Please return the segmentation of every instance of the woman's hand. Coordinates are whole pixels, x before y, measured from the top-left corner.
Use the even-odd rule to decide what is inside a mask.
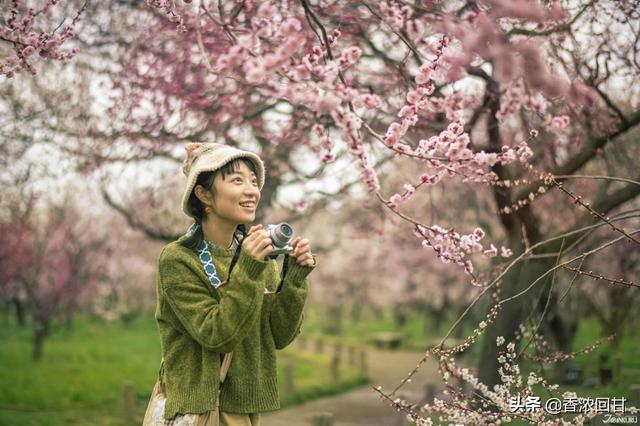
[[[246,238],[244,240],[242,244],[242,251],[260,261],[264,261],[265,257],[273,250],[271,239],[267,231],[263,229],[263,225],[259,224],[251,227]]]
[[[295,257],[298,265],[311,267],[315,266],[315,261],[312,255],[308,239],[303,239],[300,237],[296,237],[292,242],[293,251],[291,252],[291,256]]]

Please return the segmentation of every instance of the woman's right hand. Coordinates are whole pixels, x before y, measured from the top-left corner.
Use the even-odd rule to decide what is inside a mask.
[[[260,261],[264,261],[265,257],[273,250],[271,239],[267,231],[263,229],[263,225],[259,224],[251,227],[242,244],[242,251]]]

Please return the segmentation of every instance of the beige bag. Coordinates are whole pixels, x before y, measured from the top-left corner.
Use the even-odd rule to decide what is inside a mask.
[[[166,400],[163,383],[160,375],[153,389],[150,400],[145,413],[143,422],[143,426],[220,426],[220,414],[219,409],[200,414],[179,414],[169,420],[164,419],[164,411]],[[230,366],[233,353],[226,353],[223,359],[220,370],[220,383],[223,384]]]

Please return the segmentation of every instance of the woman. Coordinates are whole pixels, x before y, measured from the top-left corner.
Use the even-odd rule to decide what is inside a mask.
[[[260,225],[253,225],[245,236],[244,224],[253,222],[264,182],[264,166],[259,157],[253,153],[214,143],[188,144],[183,170],[188,179],[183,199],[183,211],[195,220],[188,233],[165,247],[160,256],[158,265],[156,318],[160,334],[163,358],[158,390],[164,390],[164,403],[155,407],[156,417],[162,412],[161,424],[216,424],[219,410],[220,425],[259,425],[260,413],[280,408],[276,378],[276,349],[282,349],[292,342],[300,330],[308,288],[307,276],[316,264],[308,240],[297,237],[292,242],[291,260],[282,279],[277,262],[265,259],[273,248],[267,231]],[[230,361],[227,377],[221,382],[221,364]]]

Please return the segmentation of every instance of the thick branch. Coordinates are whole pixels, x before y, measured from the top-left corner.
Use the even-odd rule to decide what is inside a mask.
[[[125,218],[130,227],[141,231],[151,239],[169,242],[175,240],[178,236],[175,234],[169,234],[155,230],[149,227],[143,222],[137,219],[125,208],[114,201],[104,188],[101,192],[106,203],[118,212]]]

